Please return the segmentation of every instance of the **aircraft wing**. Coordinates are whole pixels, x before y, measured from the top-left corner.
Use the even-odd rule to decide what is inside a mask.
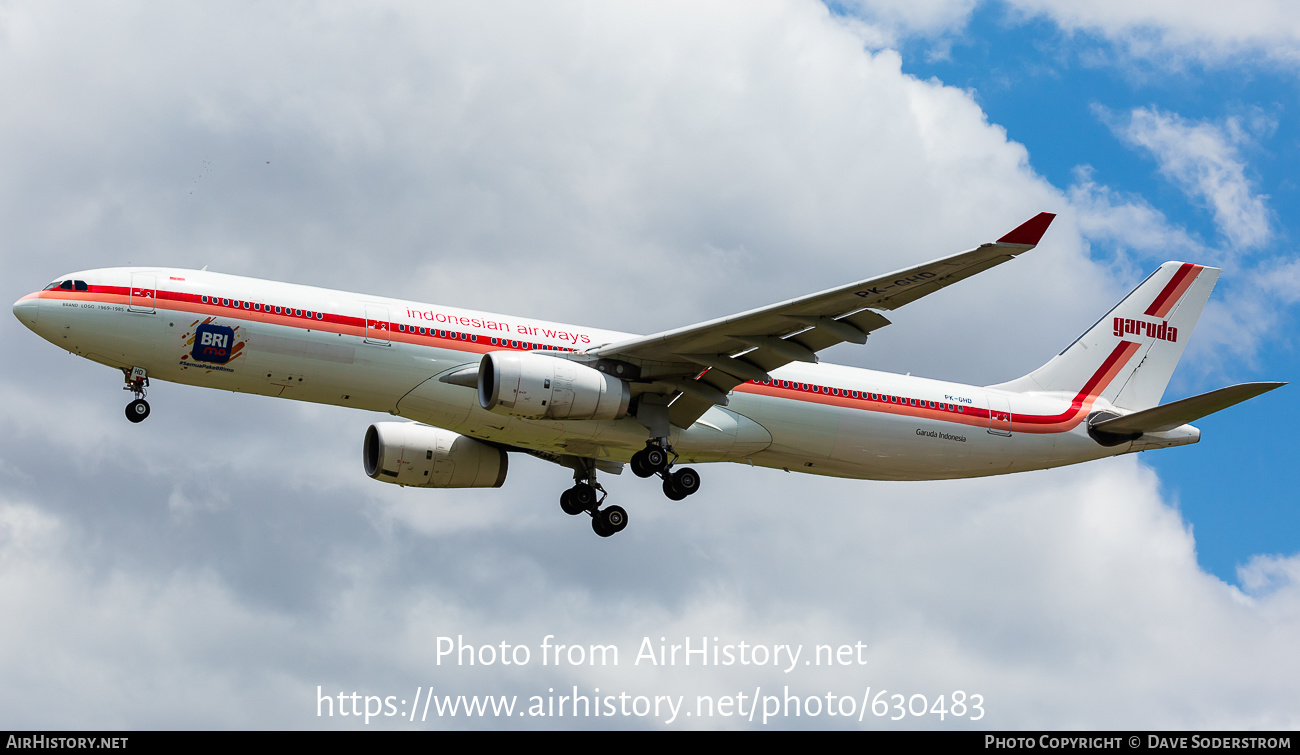
[[[669,397],[669,422],[679,427],[688,427],[712,405],[727,405],[726,393],[745,381],[770,379],[768,372],[793,361],[817,362],[816,352],[842,342],[864,343],[868,334],[890,322],[876,310],[892,310],[1007,261],[1035,247],[1056,215],[1044,211],[997,240],[969,251],[881,276],[711,321],[601,346],[586,352],[597,357],[631,362],[639,368],[641,381]]]

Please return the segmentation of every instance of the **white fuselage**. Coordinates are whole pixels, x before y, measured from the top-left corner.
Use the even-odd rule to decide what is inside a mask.
[[[143,367],[151,379],[386,412],[483,440],[547,452],[623,461],[645,446],[649,431],[632,417],[615,420],[530,420],[500,415],[480,408],[476,389],[438,379],[476,363],[488,351],[574,352],[631,337],[627,334],[413,302],[198,271],[117,267],[65,275],[87,284],[85,291],[53,289],[34,293],[15,304],[14,311],[29,328],[68,351],[116,368]],[[670,441],[685,462],[733,461],[815,474],[890,480],[944,479],[997,474],[1059,466],[1151,447],[1193,442],[1195,438],[1144,439],[1105,448],[1087,435],[1085,419],[1099,401],[1089,391],[1072,394],[1018,393],[833,365],[797,363],[772,371],[773,382],[744,382],[730,393],[728,406],[709,409],[690,429],[673,429]],[[206,362],[195,358],[200,326],[205,349]]]

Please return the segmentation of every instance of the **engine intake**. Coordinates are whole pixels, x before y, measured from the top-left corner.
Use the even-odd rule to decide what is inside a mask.
[[[514,352],[488,352],[482,359],[478,373],[479,404],[483,408],[500,414],[531,419],[580,420],[601,420],[618,419],[626,416],[630,401],[630,389],[625,381],[573,361],[539,354]]]
[[[376,480],[406,486],[442,488],[467,488],[500,487],[504,482],[508,469],[508,457],[504,450],[454,432],[416,423],[383,422],[372,424],[366,432],[363,445],[363,462],[366,474]]]

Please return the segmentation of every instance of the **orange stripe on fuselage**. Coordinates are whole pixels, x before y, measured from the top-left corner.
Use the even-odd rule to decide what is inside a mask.
[[[904,416],[931,419],[977,427],[985,427],[989,423],[987,410],[975,407],[945,402],[936,402],[943,406],[953,406],[953,409],[924,407],[905,403],[870,398],[870,392],[859,391],[861,398],[855,398],[850,395],[836,395],[801,389],[797,387],[789,388],[751,382],[737,386],[734,390],[744,393],[796,400],[811,403]],[[887,397],[892,394],[876,394]],[[915,398],[896,396],[896,398]]]
[[[870,392],[859,392],[861,398],[823,393],[811,389],[787,388],[749,381],[736,387],[736,391],[852,409],[934,420],[974,427],[987,427],[989,423],[988,409],[939,401],[935,407],[908,404],[906,396],[901,403],[869,398]],[[155,308],[203,316],[254,322],[362,337],[369,335],[364,318],[322,312],[323,320],[187,300],[198,295],[160,291],[153,301]],[[1038,433],[1065,432],[1077,426],[1095,401],[1138,349],[1138,343],[1123,340],[1088,381],[1066,410],[1056,415],[1012,414],[1012,427],[1019,432]],[[477,342],[435,335],[437,329],[428,329],[430,335],[399,331],[395,323],[387,322],[388,341],[476,354],[502,350],[533,350],[525,347],[534,342],[522,342],[519,347],[490,344],[491,335],[476,334],[481,340]],[[131,298],[127,287],[96,287],[118,289],[124,293],[111,293],[106,291],[72,292],[55,289],[33,293],[22,298],[80,301],[129,306]],[[555,347],[567,351],[569,347]]]
[[[1077,425],[1086,415],[1097,398],[1111,383],[1137,351],[1139,347],[1138,343],[1123,340],[1112,352],[1072,401],[1068,409],[1057,415],[1039,415],[1015,414],[1012,419],[1013,427],[1018,424],[1020,432],[1043,433],[1068,431]]]
[[[323,320],[304,315],[284,314],[202,302],[199,295],[160,290],[148,303],[156,309],[245,322],[253,322],[361,337],[380,338],[388,341],[464,352],[477,355],[498,350],[530,351],[532,344],[554,347],[538,351],[572,350],[566,347],[476,333],[479,341],[465,340],[451,337],[452,333],[465,332],[427,328],[428,335],[398,330],[397,325],[406,323],[385,322],[385,329],[374,332],[368,331],[365,318],[322,312]],[[35,298],[131,306],[131,298],[128,287],[95,286],[89,293],[54,289],[32,293],[23,298]],[[520,346],[511,346],[507,343],[491,344],[494,337],[500,341],[515,340]],[[447,332],[448,336],[436,335],[439,330]],[[253,300],[235,299],[240,302]],[[266,302],[257,302],[266,307]]]
[[[739,385],[733,390],[748,393],[841,407],[952,423],[975,427],[989,427],[989,414],[987,409],[943,402],[937,407],[922,406],[870,398],[871,391],[865,393],[859,390],[860,398],[843,395],[837,396],[799,387],[788,388],[753,382]],[[1065,411],[1054,415],[1013,414],[1011,420],[1013,429],[1018,432],[1040,434],[1070,431],[1084,418],[1097,398],[1111,383],[1137,351],[1140,344],[1123,340],[1089,379]],[[961,407],[947,410],[946,406]]]
[[[1163,318],[1181,298],[1187,289],[1196,279],[1203,267],[1189,263],[1184,263],[1174,274],[1161,292],[1143,314],[1149,316]]]

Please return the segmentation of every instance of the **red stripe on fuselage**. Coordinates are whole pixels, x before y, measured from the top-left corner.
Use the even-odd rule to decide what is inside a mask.
[[[977,427],[988,427],[989,413],[987,409],[948,402],[932,402],[891,394],[875,394],[880,398],[870,399],[871,392],[858,391],[860,398],[855,398],[843,389],[836,395],[821,392],[818,385],[795,382],[790,388],[749,381],[736,387],[740,392],[941,421]],[[242,308],[243,299],[226,299],[242,306],[203,303],[198,294],[158,290],[155,299],[157,306],[198,316],[219,317],[363,337],[368,335],[365,318],[322,312],[323,318],[268,312],[264,301],[262,311]],[[1137,350],[1140,344],[1122,340],[1079,392],[1065,411],[1055,415],[1012,414],[1012,427],[1020,432],[1041,433],[1064,432],[1073,428]],[[399,331],[396,323],[388,322],[387,340],[422,346],[429,346],[477,354],[498,350],[530,350],[537,342],[518,342],[520,346],[508,346],[510,340],[486,334],[475,334],[482,340],[472,341],[451,337],[458,331],[447,331],[447,336],[437,336],[438,330],[426,328],[430,335]],[[126,305],[130,303],[130,286],[92,286],[89,292],[71,292],[55,289],[33,293],[29,297]],[[553,346],[554,350],[571,351],[570,347]],[[493,337],[498,339],[499,345],[490,344]],[[891,396],[901,401],[888,401]]]
[[[401,323],[374,321],[379,327],[367,329],[367,318],[280,306],[284,313],[273,313],[274,303],[225,297],[232,304],[220,304],[222,297],[208,297],[212,303],[203,303],[199,294],[158,290],[150,303],[156,308],[203,317],[215,317],[341,334],[423,346],[430,346],[476,354],[497,350],[506,350],[573,351],[571,347],[502,337],[497,335],[425,327],[427,335],[418,334],[414,329],[421,327]],[[90,302],[127,306],[131,304],[131,288],[124,286],[90,286],[91,291],[79,292],[54,289],[33,293],[30,297],[56,300]],[[458,333],[477,337],[478,341],[453,337]],[[254,302],[262,305],[262,310],[252,309]],[[399,330],[397,325],[406,325],[407,331]],[[491,338],[497,338],[498,344],[491,344]],[[313,316],[318,312],[323,315],[320,319]],[[242,306],[247,301],[248,309]]]
[[[1164,288],[1144,313],[1144,315],[1163,318],[1177,302],[1195,279],[1197,274],[1202,267],[1189,263],[1184,263],[1174,274]]]
[[[1068,430],[1078,423],[1088,411],[1095,400],[1110,384],[1138,350],[1139,344],[1135,342],[1121,341],[1071,402],[1070,408],[1056,415],[1039,415],[1017,414],[1013,415],[1013,424],[1026,425],[1054,426],[1067,425],[1060,430]],[[1021,432],[1051,432],[1056,430],[1047,427],[1029,428],[1022,428]]]
[[[797,383],[791,388],[752,382],[738,386],[734,389],[741,392],[892,414],[986,428],[990,422],[988,409],[936,401],[937,407],[913,405],[906,402],[913,397],[902,397],[904,402],[892,402],[888,400],[891,394],[879,394],[883,399],[870,399],[871,392],[859,392],[861,398],[855,398],[850,395],[829,395],[816,390],[814,385],[805,390]],[[1012,414],[1011,421],[1014,431],[1038,434],[1069,431],[1083,419],[1097,398],[1110,384],[1127,363],[1138,352],[1139,344],[1131,341],[1121,341],[1088,380],[1066,410],[1054,415]]]

